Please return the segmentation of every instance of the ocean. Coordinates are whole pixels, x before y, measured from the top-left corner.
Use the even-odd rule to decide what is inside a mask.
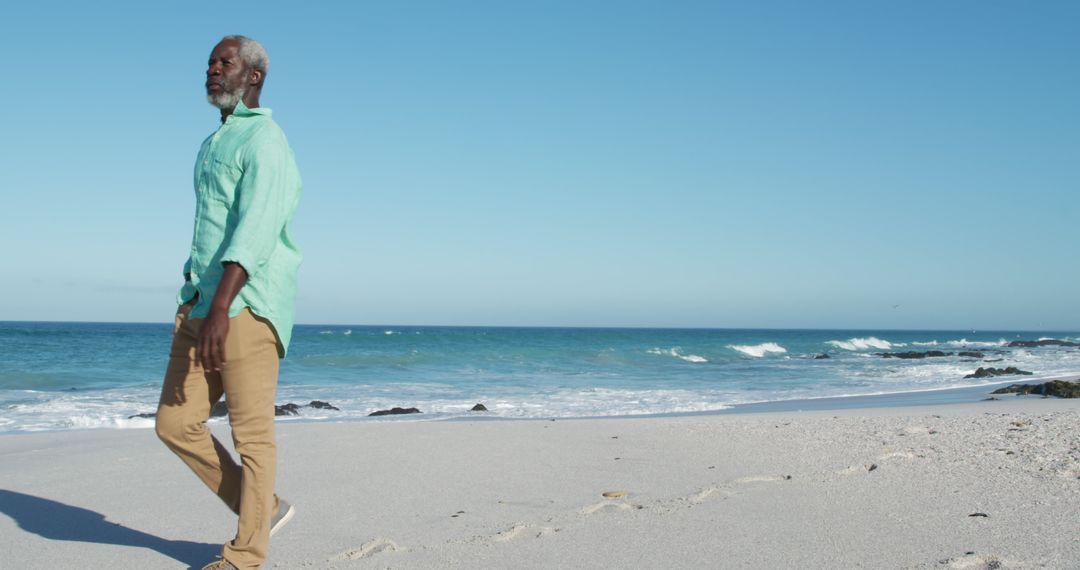
[[[1080,341],[1077,332],[556,328],[297,325],[288,357],[282,363],[277,402],[302,405],[317,399],[334,405],[339,411],[301,407],[299,416],[282,417],[281,421],[418,421],[475,416],[469,409],[481,402],[489,411],[483,416],[505,418],[562,418],[705,412],[751,403],[917,392],[1060,376],[1080,371],[1080,349],[1062,346],[1010,347],[1011,341],[1049,339]],[[170,341],[170,324],[0,322],[0,433],[96,428],[150,428],[154,420],[129,416],[155,410]],[[979,367],[1011,367],[1033,372],[1032,376],[964,379]],[[880,353],[939,350],[949,355],[916,359],[886,358]],[[423,414],[370,418],[370,412],[393,407],[417,407]]]

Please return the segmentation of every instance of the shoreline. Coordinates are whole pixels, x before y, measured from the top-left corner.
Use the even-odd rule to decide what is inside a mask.
[[[725,408],[696,411],[609,415],[513,417],[490,415],[483,412],[462,412],[433,418],[431,413],[391,415],[374,418],[367,416],[337,418],[329,417],[279,416],[276,425],[366,424],[378,423],[505,422],[636,419],[743,415],[779,412],[824,412],[846,410],[898,409],[979,402],[988,398],[994,389],[1014,384],[1033,384],[1055,380],[1080,381],[1080,372],[1061,375],[1035,376],[1014,376],[1010,379],[972,386],[937,388],[878,394],[841,396],[829,396],[733,404]],[[37,433],[58,433],[144,430],[153,428],[153,421],[128,425],[80,427],[18,431],[0,431],[0,438]],[[1001,399],[1042,399],[1044,396],[1005,394]],[[208,425],[215,426],[227,424],[223,418],[213,418]],[[413,405],[405,402],[400,407],[409,407]],[[137,422],[128,417],[127,422]]]
[[[468,422],[606,421],[610,420],[726,416],[785,413],[809,413],[842,411],[855,413],[882,410],[895,410],[900,413],[907,409],[918,409],[929,406],[946,406],[962,404],[974,404],[987,400],[994,389],[1015,384],[1036,384],[1056,380],[1080,382],[1080,374],[1033,378],[1024,376],[1025,380],[1003,381],[985,385],[943,388],[880,394],[841,396],[831,396],[734,404],[727,408],[687,412],[666,412],[646,414],[638,414],[553,417],[510,417],[490,416],[481,414],[429,419],[417,418],[413,414],[380,418],[377,423],[396,422],[409,423]],[[1064,399],[1051,396],[1047,397],[1036,395],[1004,394],[993,397],[999,400],[1022,400]],[[336,423],[368,423],[363,420],[318,420],[308,421],[298,418],[286,420],[297,425]]]
[[[1016,384],[1036,384],[1057,380],[1080,381],[1080,373],[1071,373],[1066,375],[1036,376],[1018,376],[1011,379],[980,385],[929,389],[879,394],[823,397],[740,404],[728,409],[716,411],[716,413],[746,413],[810,411],[853,410],[879,408],[899,408],[971,403],[982,401],[989,397],[991,392],[998,388]],[[1042,399],[1043,396],[1004,394],[999,398],[1027,398]]]

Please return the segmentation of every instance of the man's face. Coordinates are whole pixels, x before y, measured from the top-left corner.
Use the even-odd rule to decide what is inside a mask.
[[[214,49],[209,58],[207,71],[206,88],[208,101],[217,108],[231,111],[242,98],[249,85],[249,74],[246,66],[239,55],[240,43],[236,40],[222,40]]]

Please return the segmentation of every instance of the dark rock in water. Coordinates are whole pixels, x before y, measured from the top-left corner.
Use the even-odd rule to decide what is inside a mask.
[[[370,413],[369,416],[375,416],[396,415],[403,414],[422,413],[416,408],[405,408],[395,407],[389,410],[381,410]]]
[[[293,403],[289,403],[279,406],[275,404],[275,416],[294,416],[299,415],[299,408],[301,407]]]
[[[831,358],[829,354],[825,353],[822,353],[815,356],[814,359],[827,359]]]
[[[488,409],[481,403],[477,403],[475,406],[470,409],[470,411],[476,412],[481,411],[488,411]]]
[[[890,352],[876,353],[885,358],[915,359],[919,359],[931,357],[942,357],[951,356],[954,354],[934,350],[930,351],[922,351]]]
[[[227,416],[228,413],[227,406],[224,401],[217,402],[211,409],[210,417],[222,417]],[[157,413],[140,413],[128,417],[128,419],[141,418],[155,418]]]
[[[288,403],[283,405],[275,405],[275,416],[295,416],[299,415],[300,407],[296,404],[292,403]],[[228,415],[227,403],[223,400],[214,404],[211,410],[210,417],[224,417]],[[321,409],[340,410],[327,402],[313,401],[307,406],[314,408]],[[157,415],[154,413],[143,413],[129,416],[129,419],[138,418],[153,418]]]
[[[1002,369],[990,367],[979,367],[974,373],[964,376],[964,378],[982,378],[1007,375],[1032,375],[1032,372],[1021,370],[1015,367],[1009,367]]]
[[[985,357],[985,354],[983,352],[973,351],[961,351],[956,354],[961,357],[976,358],[980,359]]]
[[[1080,397],[1080,382],[1070,382],[1066,380],[1052,380],[1043,384],[1042,393],[1049,396],[1066,397],[1071,398]]]
[[[1026,348],[1051,346],[1074,347],[1080,347],[1080,343],[1073,342],[1054,339],[1040,339],[1042,340],[1030,341],[1012,341],[1006,346],[1011,347],[1021,347]]]
[[[1016,384],[993,391],[992,394],[1016,393],[1017,394],[1034,394],[1048,396],[1055,396],[1063,398],[1080,398],[1080,382],[1073,382],[1061,380],[1056,380],[1038,384]]]

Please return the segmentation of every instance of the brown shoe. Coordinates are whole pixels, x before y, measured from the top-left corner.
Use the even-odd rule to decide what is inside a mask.
[[[202,567],[202,570],[239,570],[227,560],[221,558]]]

